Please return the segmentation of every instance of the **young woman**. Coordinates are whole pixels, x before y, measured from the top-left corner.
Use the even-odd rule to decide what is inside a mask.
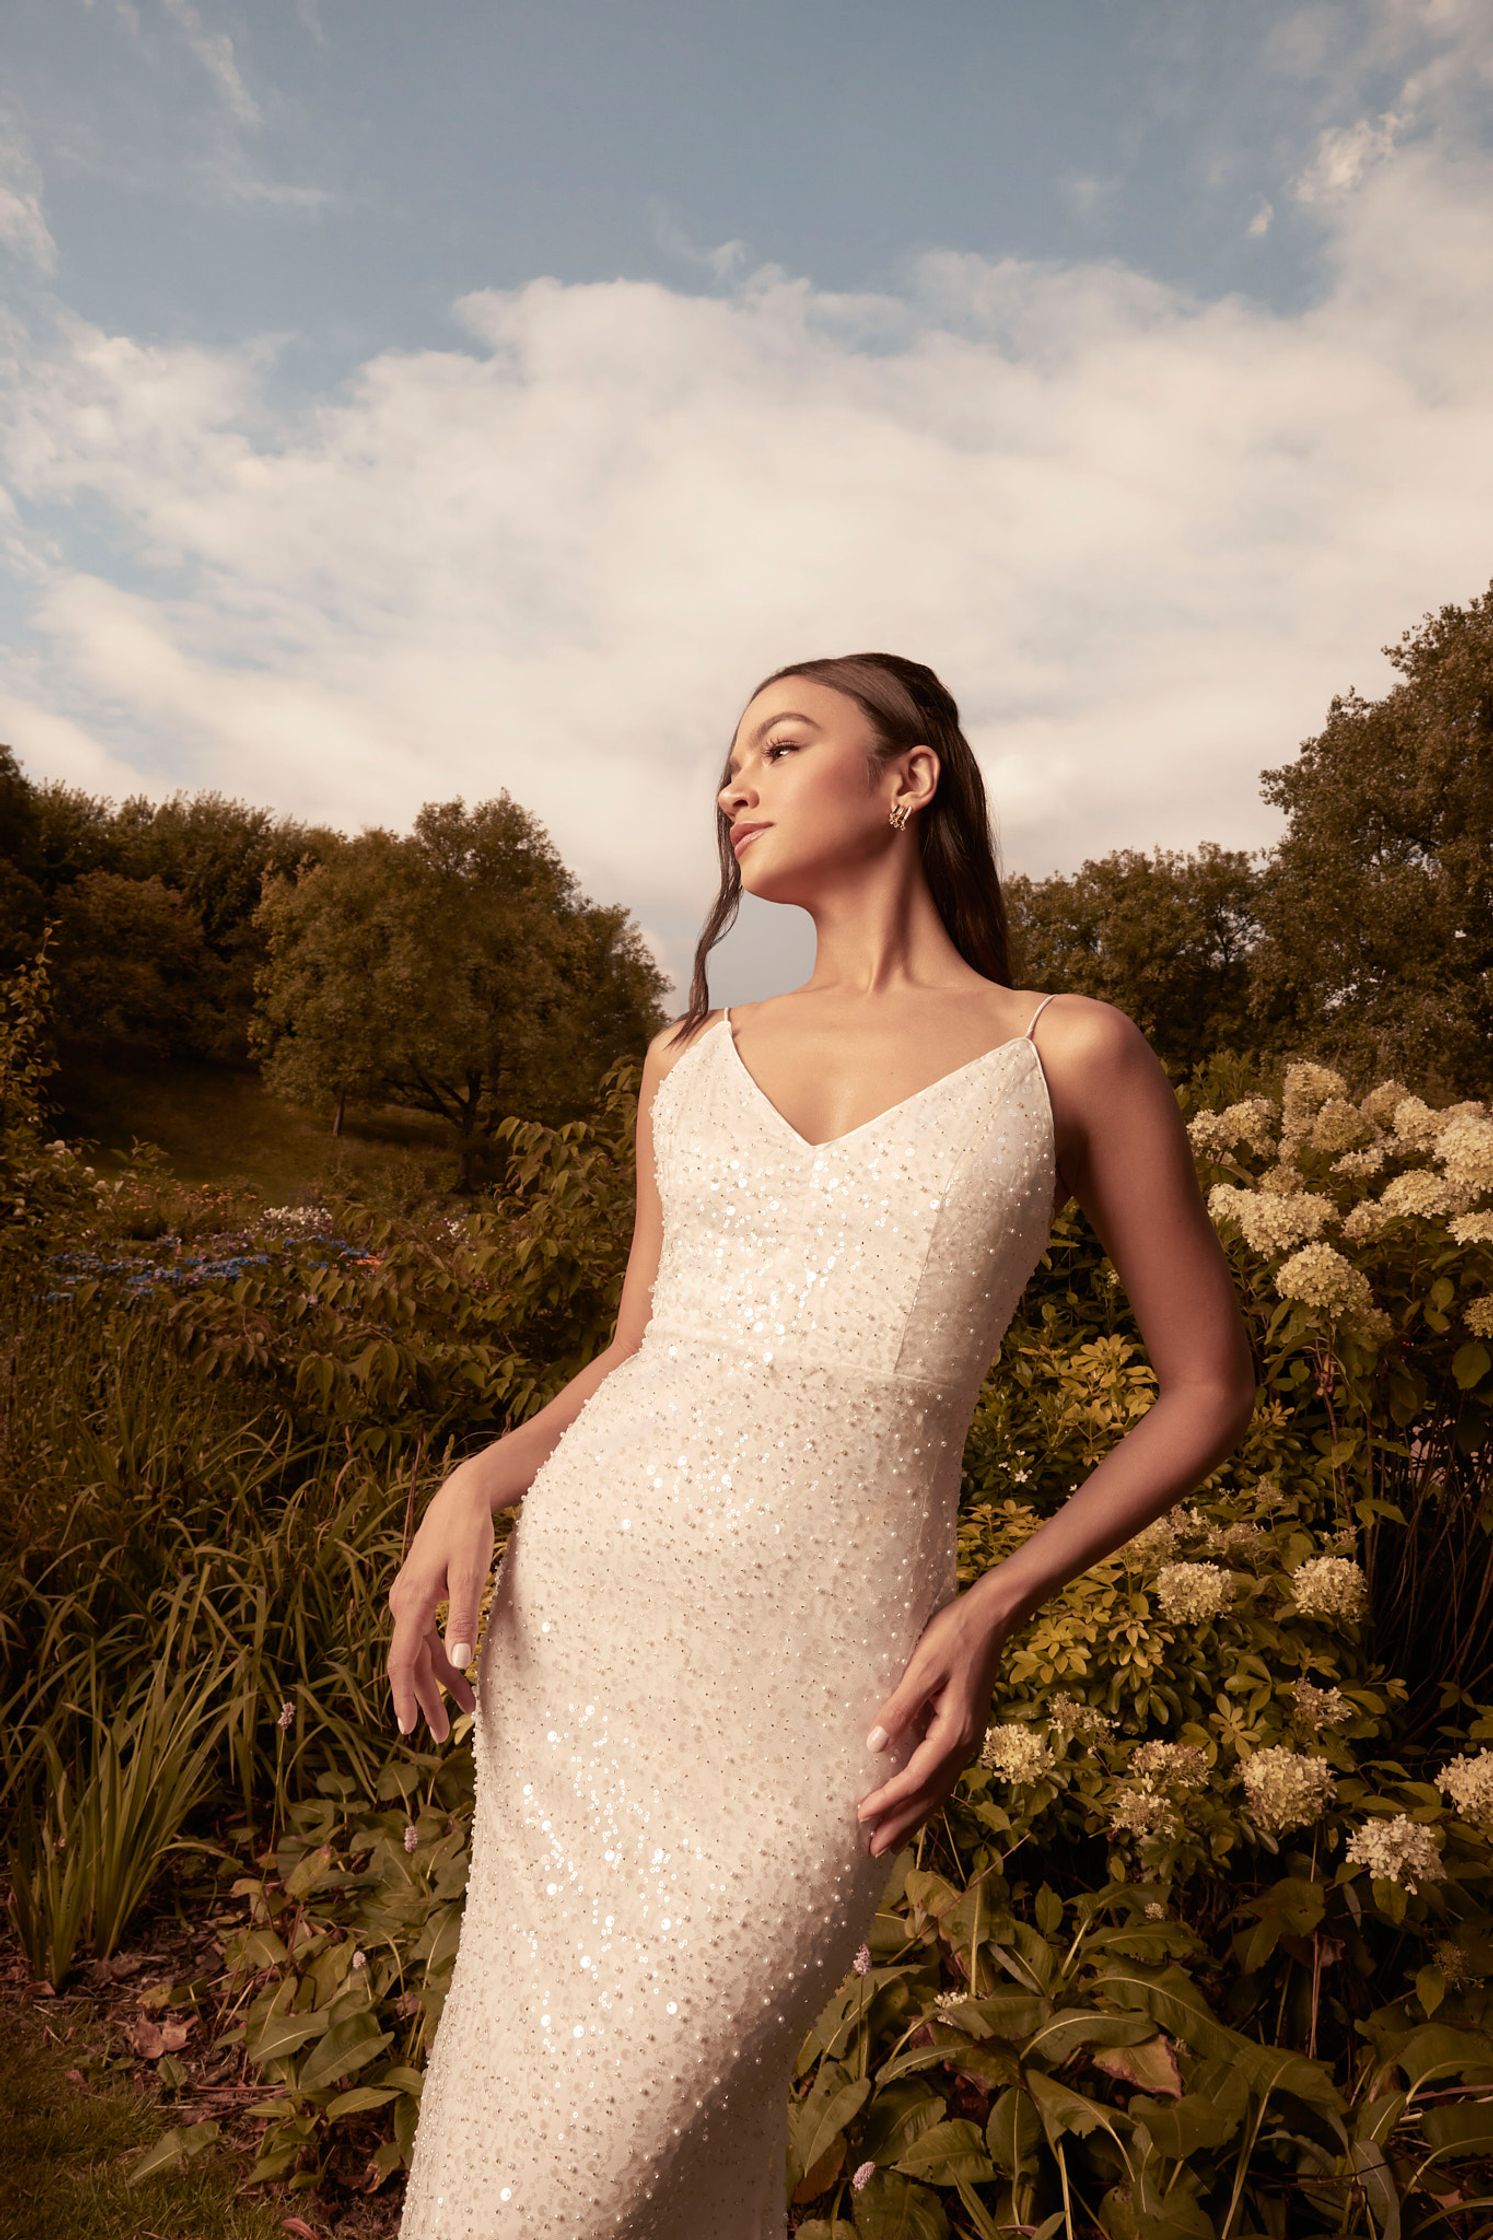
[[[783,2240],[787,2101],[795,2053],[870,1928],[893,1858],[979,1752],[1004,1644],[1048,1596],[1196,1487],[1240,1442],[1255,1398],[1245,1327],[1169,1083],[1143,1034],[1108,1002],[1014,989],[982,780],[949,693],[921,663],[873,653],[792,664],[756,688],[737,727],[716,800],[722,887],[697,949],[689,1009],[649,1044],[637,1117],[637,1216],[613,1342],[533,1418],[460,1466],[434,1495],[393,1589],[389,1682],[402,1732],[423,1712],[436,1740],[450,1733],[442,1690],[474,1715],[476,1810],[459,1954],[428,2064],[401,2240]],[[1126,1286],[1159,1384],[1152,1408],[1014,1555],[959,1593],[954,1534],[963,1445],[977,1395],[1060,1207],[1076,1196]],[[818,954],[804,988],[729,1012],[708,1009],[704,965],[745,887],[814,918]],[[474,1680],[466,1677],[499,1505],[519,1502]],[[445,1642],[432,1613],[450,1595]]]

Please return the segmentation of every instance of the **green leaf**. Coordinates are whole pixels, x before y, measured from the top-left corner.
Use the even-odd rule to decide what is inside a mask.
[[[953,2185],[957,2177],[986,2181],[995,2175],[993,2164],[985,2150],[981,2127],[965,2118],[942,2121],[921,2134],[900,2157],[896,2167],[905,2174],[937,2185]]]
[[[297,2075],[296,2084],[301,2091],[310,2092],[327,2087],[373,2058],[392,2042],[392,2033],[378,2030],[371,2013],[365,2012],[327,2029]]]
[[[246,2043],[247,2057],[258,2066],[263,2066],[292,2054],[308,2041],[322,2033],[326,2027],[325,2011],[314,2011],[304,2016],[278,2012],[272,2013]]]
[[[1111,2014],[1092,2009],[1065,2009],[1053,2014],[1021,2048],[1023,2061],[1038,2061],[1046,2067],[1059,2067],[1077,2047],[1092,2044],[1111,2046],[1136,2045],[1155,2037],[1155,2025],[1148,2016]]]
[[[1431,2146],[1438,2149],[1461,2148],[1472,2154],[1485,2155],[1493,2152],[1493,2101],[1464,2103],[1446,2103],[1419,2111],[1420,2126]]]
[[[1190,2093],[1175,2101],[1163,2101],[1137,2095],[1131,2098],[1126,2112],[1145,2132],[1161,2155],[1172,2161],[1185,2161],[1204,2149],[1223,2145],[1237,2134],[1243,2119],[1243,2110],[1229,2112],[1201,2093]]]
[[[855,2231],[859,2240],[949,2240],[949,2224],[938,2194],[893,2170],[875,2170],[865,2188],[852,2201]]]
[[[1453,1377],[1459,1388],[1465,1391],[1473,1388],[1484,1380],[1493,1366],[1493,1359],[1486,1345],[1474,1340],[1462,1345],[1453,1357],[1451,1368]]]
[[[173,2166],[201,2152],[216,2141],[220,2134],[220,2124],[214,2119],[206,2119],[194,2125],[174,2128],[157,2140],[129,2170],[126,2181],[134,2186],[159,2171]]]
[[[1006,2177],[1012,2179],[1035,2166],[1040,2155],[1044,2136],[1043,2129],[1030,2096],[1022,2086],[1012,2086],[1002,2093],[992,2107],[986,2123],[986,2143],[997,2169]]]
[[[790,2175],[795,2186],[809,2173],[839,2139],[869,2098],[872,2088],[870,2077],[849,2078],[841,2064],[825,2061],[822,2065],[806,2098],[790,2107]]]
[[[398,2089],[365,2085],[351,2088],[337,2096],[325,2106],[324,2115],[330,2119],[384,2105],[398,2097]]]
[[[1114,2112],[1039,2071],[1028,2072],[1026,2084],[1050,2143],[1055,2146],[1061,2136],[1070,2130],[1084,2136],[1098,2128],[1112,2128]]]
[[[1493,2038],[1482,2032],[1460,2029],[1444,2024],[1427,2023],[1412,2031],[1391,2057],[1405,2076],[1407,2087],[1412,2093],[1435,2074],[1456,2073],[1467,2083],[1485,2084],[1493,2081]]]

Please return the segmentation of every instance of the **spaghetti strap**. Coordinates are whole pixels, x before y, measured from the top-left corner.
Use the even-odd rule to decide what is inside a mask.
[[[1043,1008],[1050,1002],[1057,990],[1042,998],[1025,1032],[1024,1039],[1031,1038],[1033,1030]]]

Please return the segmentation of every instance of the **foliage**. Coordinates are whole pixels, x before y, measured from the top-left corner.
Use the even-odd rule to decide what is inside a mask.
[[[1478,2233],[1493,2191],[1493,1678],[1486,1631],[1493,1122],[1484,1106],[1431,1107],[1392,1081],[1353,1101],[1328,1067],[1293,1065],[1270,1096],[1222,1059],[1187,1128],[1255,1342],[1260,1402],[1244,1445],[1180,1507],[1052,1597],[1007,1648],[983,1751],[947,1804],[896,1857],[867,1951],[800,2047],[789,2114],[800,2232],[1145,2236]],[[523,1418],[607,1340],[628,1239],[636,1069],[614,1067],[586,1121],[503,1123],[508,1172],[466,1218],[262,1208],[237,1232],[133,1239],[147,1212],[92,1199],[94,1266],[14,1277],[7,1308],[19,1330],[3,1469],[20,1518],[0,1577],[12,1914],[38,1967],[60,1969],[110,1938],[174,1845],[215,1846],[235,1871],[219,2023],[264,2085],[256,2177],[300,2186],[350,2157],[381,2183],[403,2167],[459,1930],[472,1802],[465,1720],[442,1751],[394,1740],[376,1612],[426,1494],[463,1440]],[[1076,1211],[1061,1219],[972,1421],[958,1535],[960,1584],[1005,1558],[1147,1407],[1155,1381],[1110,1265]]]
[[[94,1195],[96,1180],[92,1167],[61,1139],[47,1137],[47,1085],[56,1069],[52,1029],[49,927],[34,956],[0,979],[0,1260],[29,1248],[47,1230],[78,1219]]]
[[[373,1098],[437,1117],[454,1129],[459,1153],[459,1189],[472,1188],[504,1115],[519,1112],[567,1118],[588,1102],[596,1049],[634,1043],[652,1025],[662,977],[618,912],[598,912],[584,905],[545,835],[506,793],[469,811],[459,802],[423,808],[408,839],[373,829],[343,848],[333,860],[269,885],[257,916],[268,947],[253,1038],[267,1084],[278,1094],[342,1113],[348,1100]]]
[[[1262,791],[1289,819],[1263,877],[1258,903],[1263,938],[1255,962],[1256,1010],[1286,1014],[1294,1038],[1353,1073],[1405,1072],[1439,1096],[1493,1093],[1493,878],[1493,589],[1489,590],[1461,608],[1448,604],[1382,649],[1403,680],[1377,702],[1351,691],[1333,695],[1326,725],[1291,762],[1262,773]]]
[[[1085,862],[1072,874],[1053,873],[1041,880],[1019,873],[1004,883],[1014,934],[1020,948],[1020,978],[1034,987],[1075,990],[1114,1003],[1137,1022],[1163,1061],[1184,1070],[1204,1052],[1229,1048],[1250,1053],[1265,1037],[1250,1008],[1251,953],[1258,936],[1255,896],[1259,875],[1247,854],[1205,842],[1194,851],[1121,849]]]

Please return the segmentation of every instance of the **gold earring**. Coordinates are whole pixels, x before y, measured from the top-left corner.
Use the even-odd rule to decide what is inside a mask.
[[[889,823],[898,830],[904,829],[912,813],[910,802],[903,800],[894,804],[889,815]]]

